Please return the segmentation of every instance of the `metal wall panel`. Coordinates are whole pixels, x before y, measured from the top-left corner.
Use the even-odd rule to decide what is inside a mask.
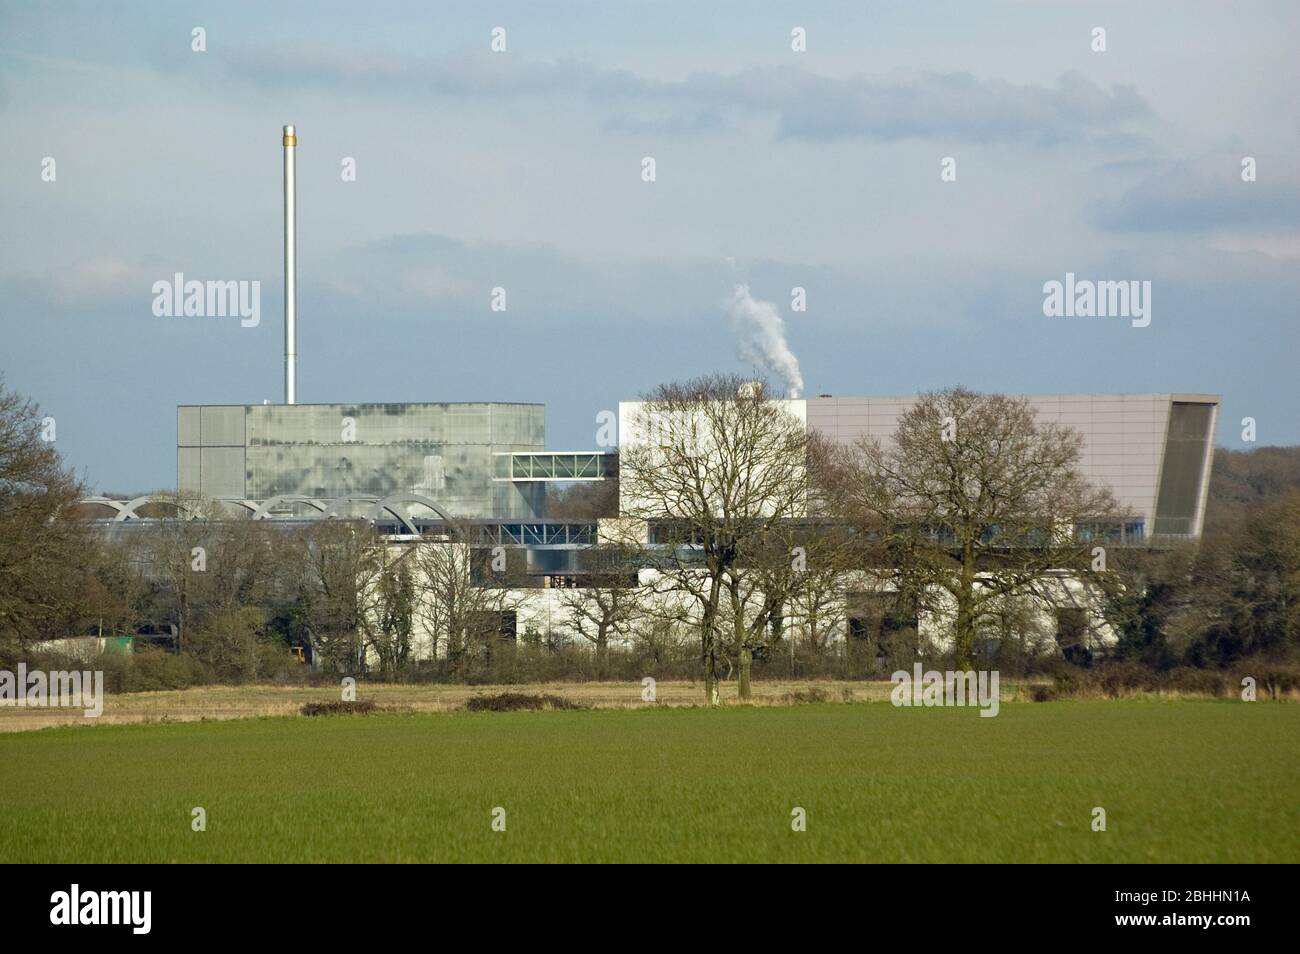
[[[200,409],[201,413],[201,444],[206,447],[219,446],[243,446],[245,442],[245,420],[246,410],[244,406],[205,406]]]
[[[205,447],[200,449],[200,492],[207,497],[245,497],[245,467],[243,447]]]
[[[200,460],[201,451],[198,447],[177,447],[177,488],[179,492],[196,494],[201,493]]]
[[[177,447],[198,447],[201,443],[201,409],[196,406],[183,406],[177,408]]]
[[[202,494],[209,496],[237,496],[260,500],[283,494],[300,494],[331,499],[347,495],[384,496],[396,493],[417,493],[434,499],[449,512],[460,517],[537,517],[543,495],[493,483],[497,452],[543,450],[544,446],[544,405],[469,403],[463,404],[366,404],[211,406],[199,408],[202,450],[198,476]],[[178,446],[192,438],[190,416],[178,414]],[[178,480],[193,481],[192,472],[181,476],[182,463],[178,454]]]

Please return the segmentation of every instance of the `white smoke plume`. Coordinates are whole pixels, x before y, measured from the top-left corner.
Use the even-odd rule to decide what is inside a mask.
[[[803,388],[803,380],[798,361],[787,343],[784,322],[776,306],[769,302],[756,299],[751,295],[748,286],[737,284],[728,305],[728,311],[733,326],[740,336],[740,357],[764,367],[778,375],[785,385],[791,398],[798,398]]]

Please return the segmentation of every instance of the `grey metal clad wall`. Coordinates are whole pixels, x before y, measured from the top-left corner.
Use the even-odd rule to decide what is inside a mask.
[[[1080,468],[1086,478],[1110,488],[1121,505],[1143,519],[1147,536],[1155,531],[1157,496],[1172,398],[1170,394],[1029,395],[1029,402],[1039,421],[1057,423],[1077,429],[1085,438]],[[847,443],[866,435],[887,444],[892,438],[901,415],[914,404],[914,398],[849,398],[807,398],[809,426]],[[1209,469],[1204,467],[1189,478],[1203,496]],[[1203,396],[1206,404],[1217,404],[1217,396]],[[1179,464],[1179,472],[1187,474],[1190,465]],[[1182,456],[1195,457],[1194,448]]]
[[[177,488],[179,492],[197,494],[201,492],[200,469],[201,449],[197,447],[177,447]]]
[[[201,483],[203,495],[210,497],[246,497],[246,452],[245,447],[247,410],[246,406],[210,406],[202,408],[201,423],[203,444],[201,464]]]
[[[884,441],[891,439],[900,417],[915,402],[912,398],[875,398],[849,397],[845,398],[808,398],[806,402],[809,427],[825,432],[844,442],[852,442],[864,436]]]
[[[244,481],[245,407],[241,405],[220,406],[183,406],[177,408],[177,487],[180,491],[212,497],[244,497]]]
[[[1168,395],[1134,394],[1034,396],[1029,400],[1040,422],[1056,423],[1077,429],[1085,438],[1079,467],[1084,476],[1095,483],[1109,487],[1120,504],[1142,518],[1147,535],[1152,532],[1163,435],[1167,425],[1169,402]]]
[[[491,440],[494,445],[511,445],[511,449],[523,451],[545,448],[545,428],[544,405],[528,404],[491,404],[490,408],[492,425]]]
[[[246,408],[242,406],[205,406],[201,408],[201,443],[205,446],[243,446],[245,442],[245,428]]]
[[[210,406],[177,408],[178,487],[216,497],[237,497],[262,500],[282,493],[332,498],[350,494],[375,496],[411,491],[429,496],[457,515],[468,517],[538,517],[540,495],[492,481],[495,451],[542,450],[545,444],[543,405],[480,403],[451,404],[371,404]]]
[[[201,447],[200,470],[200,492],[207,497],[245,497],[245,452],[243,447],[223,447]]]
[[[544,405],[496,404],[492,406],[492,456],[488,465],[489,479],[504,475],[501,468],[508,467],[508,458],[495,456],[500,451],[539,451],[545,448]],[[522,518],[540,517],[545,511],[546,486],[541,484],[516,483],[492,480],[489,485],[491,489],[491,514],[501,517]]]
[[[201,492],[200,475],[201,441],[200,408],[196,406],[182,406],[177,408],[177,492],[197,494]]]
[[[198,447],[201,443],[201,409],[196,406],[182,406],[177,408],[177,447]]]

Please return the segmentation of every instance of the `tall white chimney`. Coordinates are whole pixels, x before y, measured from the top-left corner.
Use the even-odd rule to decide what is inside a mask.
[[[283,129],[284,167],[284,270],[285,336],[285,404],[292,405],[296,404],[296,207],[295,158],[297,142],[294,125],[285,125]]]

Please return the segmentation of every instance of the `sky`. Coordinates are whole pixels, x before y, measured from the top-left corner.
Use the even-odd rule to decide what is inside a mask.
[[[901,395],[958,384],[1001,393],[1183,392],[1223,394],[1218,443],[1243,448],[1242,419],[1254,418],[1258,445],[1300,443],[1297,307],[1300,293],[1300,69],[1300,4],[1257,2],[598,3],[0,3],[0,375],[54,418],[65,458],[98,492],[130,493],[175,487],[175,406],[283,400],[282,125],[298,127],[298,402],[521,401],[545,403],[549,448],[595,449],[599,414],[660,384],[714,371],[787,373],[793,359],[806,394]],[[1077,280],[1150,282],[1151,321],[1044,315],[1045,282]],[[260,282],[260,319],[155,315],[153,285],[180,272],[187,280]],[[492,310],[495,288],[505,289],[505,311]]]

